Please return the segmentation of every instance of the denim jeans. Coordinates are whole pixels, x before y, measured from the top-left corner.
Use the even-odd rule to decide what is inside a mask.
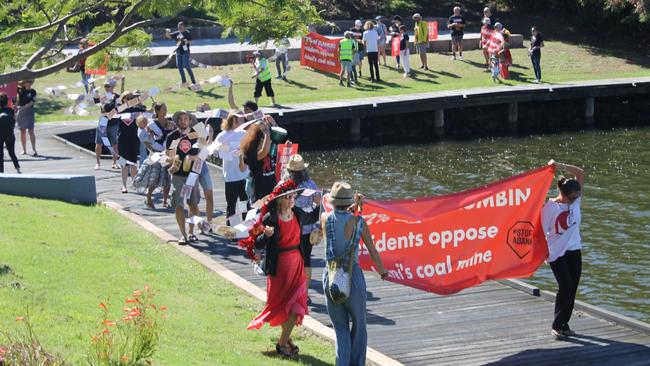
[[[88,81],[89,75],[85,74],[85,70],[80,72],[81,76],[81,80],[83,84],[86,94],[88,94],[89,90],[88,85],[89,85]]]
[[[181,78],[182,83],[186,83],[186,79],[183,68],[187,69],[189,75],[192,83],[196,84],[195,78],[192,70],[189,58],[189,53],[178,53],[177,51],[176,58],[176,62]]]
[[[323,273],[323,284],[327,300],[327,310],[336,334],[336,366],[366,366],[367,333],[366,324],[366,285],[364,276],[358,264],[354,264],[352,272],[352,284],[350,297],[344,303],[340,304],[334,303],[327,294],[328,276],[327,267]],[[353,323],[350,329],[350,321]]]
[[[538,54],[532,54],[531,56],[531,60],[533,67],[535,75],[536,80],[541,80],[541,67],[540,63],[541,59],[541,52]]]

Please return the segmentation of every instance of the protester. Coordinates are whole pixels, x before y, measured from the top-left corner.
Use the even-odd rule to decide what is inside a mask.
[[[358,84],[358,78],[362,76],[362,65],[364,52],[363,41],[363,24],[361,20],[357,19],[353,27],[349,30],[352,34],[352,39],[357,42],[357,50],[353,54],[353,69],[354,81]],[[358,74],[356,73],[358,68]]]
[[[171,178],[166,168],[167,164],[163,165],[158,161],[154,162],[147,158],[140,168],[133,182],[133,187],[139,191],[147,190],[145,205],[151,209],[155,208],[152,198],[153,193],[157,188],[162,188],[163,194],[163,207],[166,208],[168,204],[168,198],[171,185]],[[164,144],[167,136],[170,131],[170,124],[173,126],[165,117],[167,109],[165,104],[154,103],[154,119],[148,122],[144,116],[137,117],[136,123],[139,127],[138,132],[138,137],[140,140],[152,154],[165,152]]]
[[[104,82],[105,96],[101,97],[97,96],[94,97],[94,102],[98,104],[102,103],[102,106],[112,107],[108,110],[101,109],[103,113],[108,113],[116,107],[120,96],[114,93],[115,79],[109,79]],[[119,118],[109,118],[108,124],[106,127],[107,137],[115,153],[112,156],[112,169],[118,169],[117,160],[116,162],[118,149],[117,143],[118,141],[118,135],[120,120]],[[95,145],[96,164],[94,169],[96,170],[100,169],[100,160],[102,152],[103,143],[98,125],[96,132]]]
[[[410,58],[409,41],[409,37],[406,31],[406,27],[404,25],[400,25],[399,29],[400,33],[400,56],[402,61],[404,72],[404,78],[410,77]]]
[[[177,128],[168,135],[165,144],[168,158],[171,163],[169,171],[172,176],[172,205],[175,209],[175,216],[181,235],[178,241],[178,245],[185,245],[198,239],[194,234],[194,224],[189,223],[189,237],[185,227],[185,220],[184,205],[185,199],[182,192],[199,150],[195,145],[199,141],[196,137],[196,131],[189,126],[194,116],[185,111],[179,111],[173,114],[173,120]],[[190,216],[199,216],[198,204],[199,200],[199,193],[197,184],[194,184],[187,193],[187,199],[188,209]]]
[[[386,26],[383,22],[383,16],[378,16],[375,18],[376,22],[375,29],[379,37],[378,42],[378,50],[383,59],[383,66],[387,66],[386,59],[386,39],[388,34],[388,30]]]
[[[131,117],[120,118],[119,126],[118,149],[121,165],[122,186],[121,193],[128,193],[127,184],[127,179],[129,175],[134,179],[137,173],[137,166],[140,143],[138,136],[138,127],[135,122],[137,116],[131,115]],[[120,97],[122,104],[127,103],[138,98],[138,95],[126,90]],[[124,110],[123,113],[141,113],[147,110],[142,104],[137,104]]]
[[[21,172],[19,163],[15,153],[15,136],[14,131],[16,123],[14,115],[14,111],[9,105],[9,99],[6,93],[0,91],[0,173],[4,173],[4,147],[6,147],[15,169],[19,175]]]
[[[276,184],[276,175],[275,177],[276,164],[275,159],[270,156],[271,139],[270,130],[272,123],[268,118],[263,119],[265,120],[253,124],[247,129],[246,134],[242,139],[240,144],[241,152],[240,167],[244,164],[249,167],[252,180],[254,202],[262,199],[273,191]]]
[[[343,86],[343,74],[346,74],[347,87],[351,87],[351,82],[354,82],[352,74],[353,66],[353,55],[355,52],[357,46],[356,42],[351,39],[352,35],[350,31],[346,31],[344,34],[344,38],[339,41],[339,57],[341,66],[341,70],[339,74],[339,85]]]
[[[186,84],[186,79],[184,69],[186,69],[193,85],[197,83],[196,82],[192,69],[190,61],[190,45],[192,41],[192,37],[190,31],[186,29],[184,22],[180,21],[177,26],[178,30],[172,33],[169,29],[165,29],[165,37],[175,39],[176,41],[176,64],[180,74],[182,83]]]
[[[274,106],[276,105],[274,92],[272,88],[271,81],[272,77],[268,62],[264,57],[260,51],[256,51],[252,53],[255,57],[254,65],[255,69],[255,73],[252,77],[256,79],[256,83],[255,87],[254,94],[255,103],[257,104],[262,92],[263,87],[268,98],[270,97]]]
[[[493,55],[491,55],[489,61],[490,59],[490,70],[493,81],[493,82],[497,82],[501,83],[501,79],[499,78],[500,74],[499,58],[497,56]]]
[[[510,45],[509,40],[510,32],[506,29],[502,30],[503,38],[503,42],[499,60],[500,72],[501,77],[505,80],[509,80],[509,66],[512,65],[512,56],[510,50]]]
[[[355,193],[347,182],[336,182],[332,185],[330,202],[334,209],[330,214],[324,214],[321,223],[326,236],[325,256],[328,261],[343,255],[354,247],[346,262],[352,261],[351,282],[350,296],[342,303],[337,303],[332,299],[328,290],[329,284],[329,278],[327,266],[323,273],[323,288],[326,295],[327,304],[327,310],[336,334],[336,365],[349,365],[362,366],[366,365],[367,334],[366,325],[366,286],[365,279],[359,264],[359,243],[362,239],[382,279],[388,278],[388,273],[384,268],[380,257],[375,247],[368,225],[360,214],[363,199],[361,195]],[[357,211],[359,215],[354,215],[351,210]],[[352,324],[350,329],[350,320]]]
[[[381,81],[379,73],[379,65],[378,61],[379,57],[378,49],[379,37],[375,29],[374,30],[374,25],[371,21],[367,21],[364,26],[363,41],[364,45],[368,58],[368,63],[370,72],[371,82]]]
[[[286,74],[288,70],[289,61],[288,56],[288,50],[290,43],[288,39],[285,37],[275,42],[276,49],[274,57],[277,71],[277,75],[276,79],[286,80]]]
[[[78,64],[81,77],[81,81],[84,87],[86,95],[87,94],[89,93],[89,85],[88,80],[89,76],[86,73],[85,65],[86,61],[86,57],[82,58],[78,61]],[[87,40],[83,39],[79,44],[78,46],[79,50],[78,49],[78,54],[82,54],[86,48],[87,46]]]
[[[425,72],[429,70],[427,62],[427,54],[426,54],[428,46],[428,26],[427,22],[423,21],[421,15],[417,13],[413,15],[414,24],[414,45],[417,53],[419,53],[421,64],[420,68],[425,70]]]
[[[490,20],[489,25],[488,25],[490,29],[494,29],[493,25],[497,22],[496,21],[494,17],[490,8],[489,7],[485,7],[483,10],[483,19],[485,19],[486,18]]]
[[[490,57],[488,49],[493,31],[493,28],[491,28],[491,20],[488,18],[484,18],[482,22],[482,26],[481,28],[479,45],[482,50],[483,55],[485,60],[486,71],[490,72]]]
[[[558,196],[547,201],[542,210],[542,224],[547,240],[549,255],[547,260],[552,270],[558,284],[558,289],[555,302],[554,320],[552,324],[551,334],[557,337],[577,335],[574,331],[570,329],[569,324],[574,305],[582,268],[581,253],[581,237],[580,232],[582,191],[584,184],[584,173],[582,169],[572,165],[564,164],[550,160],[548,164],[574,175],[575,178],[558,177],[557,185],[559,190]]]
[[[33,152],[32,156],[38,156],[36,149],[36,139],[34,131],[35,117],[34,105],[36,98],[36,91],[32,87],[34,80],[23,80],[18,83],[18,111],[16,115],[16,119],[21,135],[22,155],[27,155],[27,146],[26,135],[29,134],[31,144]]]
[[[539,83],[541,80],[541,48],[544,47],[544,43],[542,35],[536,26],[533,26],[531,30],[531,37],[530,46],[528,50],[528,53],[531,59],[535,75],[535,80],[534,78],[533,83]]]
[[[298,189],[308,189],[316,191],[318,190],[316,183],[310,178],[307,169],[309,164],[305,163],[301,155],[297,154],[291,156],[287,164],[286,173],[282,180],[293,180],[296,184]],[[312,232],[319,229],[319,223],[302,226],[302,234],[300,238],[300,245],[303,256],[305,279],[306,284],[305,289],[307,296],[307,303],[311,305],[311,300],[308,295],[312,273],[311,255],[313,246],[310,237]],[[305,196],[301,195],[296,198],[295,205],[308,213],[312,211],[315,203],[320,202],[320,194],[316,193],[310,196]]]
[[[199,174],[199,183],[203,191],[206,204],[205,213],[206,211],[206,220],[199,222],[198,227],[202,234],[211,233],[213,229],[209,223],[212,221],[214,214],[214,200],[213,185],[208,164],[204,163]],[[213,137],[211,128],[209,128],[209,123],[206,126],[206,133],[207,137],[206,141],[206,145],[210,143]]]
[[[250,173],[248,166],[244,165],[240,167],[239,162],[241,153],[240,144],[246,133],[245,131],[236,131],[235,129],[241,125],[241,121],[235,113],[230,113],[227,118],[222,120],[221,127],[221,132],[217,135],[216,140],[227,147],[227,151],[223,149],[218,150],[218,156],[223,160],[223,173],[225,185],[225,195],[227,207],[226,212],[226,216],[228,219],[228,225],[231,225],[230,218],[236,214],[236,207],[238,201],[248,202],[248,198],[246,191],[246,179]]]
[[[397,38],[401,39],[401,35],[399,29],[399,28],[402,24],[402,20],[400,16],[396,14],[393,18],[393,22],[390,27],[389,29],[390,33],[390,41],[391,53],[392,51],[392,44],[395,38]],[[398,52],[395,57],[396,61],[396,68],[399,69],[400,67],[400,56],[399,52]]]
[[[451,36],[452,40],[452,51],[453,53],[452,60],[456,60],[456,52],[460,53],[459,54],[459,59],[463,61],[463,56],[462,54],[463,48],[462,44],[464,32],[464,28],[466,23],[464,18],[461,14],[461,8],[457,6],[453,8],[453,15],[449,17],[448,28],[452,30]]]
[[[291,356],[299,353],[299,348],[291,339],[291,333],[295,325],[300,325],[304,317],[308,313],[303,264],[300,242],[302,227],[318,221],[318,208],[312,208],[312,213],[306,213],[300,208],[294,206],[297,194],[295,181],[290,180],[281,184],[273,190],[268,200],[262,208],[260,219],[251,231],[260,233],[240,242],[251,256],[253,247],[260,249],[266,247],[265,267],[267,274],[267,302],[265,307],[258,316],[249,323],[248,329],[260,329],[266,322],[271,326],[281,326],[282,330],[280,338],[276,344],[276,352],[282,356]]]

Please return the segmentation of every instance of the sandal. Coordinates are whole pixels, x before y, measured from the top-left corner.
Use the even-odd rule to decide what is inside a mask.
[[[293,343],[292,339],[289,339],[287,344],[291,349],[291,353],[295,355],[296,354],[298,354],[300,350],[298,346],[294,343]]]
[[[151,202],[147,200],[144,201],[144,202],[147,208],[151,209],[155,209],[155,207],[153,203],[154,202]]]
[[[178,245],[187,245],[188,243],[188,238],[184,237],[186,236],[180,236],[182,237],[178,239]]]
[[[198,237],[192,233],[193,234],[189,234],[188,238],[189,242],[193,242],[198,241]]]
[[[285,346],[281,346],[278,344],[276,344],[276,351],[278,354],[279,355],[283,357],[291,357],[294,355],[289,345],[288,344]]]

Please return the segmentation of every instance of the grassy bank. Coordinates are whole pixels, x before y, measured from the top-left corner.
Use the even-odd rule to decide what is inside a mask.
[[[339,87],[336,75],[315,72],[292,61],[288,81],[273,80],[273,85],[278,103],[285,104],[417,93],[445,90],[495,86],[490,77],[483,69],[483,55],[479,50],[465,52],[465,61],[451,61],[448,54],[433,53],[428,55],[431,72],[420,72],[418,55],[411,55],[411,64],[416,76],[405,79],[400,71],[394,68],[394,60],[388,59],[389,67],[380,67],[381,78],[385,81],[380,84],[370,84],[367,62],[364,62],[362,83],[360,87],[349,88]],[[639,61],[634,53],[611,52],[594,48],[578,46],[559,42],[546,42],[542,58],[543,81],[549,83],[562,83],[572,81],[640,76],[650,76],[650,69],[645,62]],[[74,85],[79,79],[79,75],[62,72],[37,80],[35,87],[43,97],[36,103],[39,122],[84,119],[84,117],[63,115],[63,109],[71,104],[69,100],[44,96],[44,88],[61,84]],[[207,86],[203,92],[195,93],[187,90],[159,95],[156,100],[167,102],[170,111],[181,109],[195,109],[200,103],[207,103],[213,108],[227,108],[226,89],[213,85]],[[211,69],[194,69],[198,80],[207,79],[215,75],[228,75],[235,81],[234,92],[238,103],[251,98],[254,87],[254,80],[250,78],[251,70],[250,65],[232,65]],[[174,69],[126,71],[126,90],[138,89],[143,90],[156,86],[163,88],[179,82],[178,72]],[[525,48],[512,49],[514,64],[511,68],[511,78],[505,85],[529,84],[535,77]],[[259,100],[262,106],[270,104],[270,100],[264,96]],[[71,93],[79,93],[81,89],[72,89]],[[94,115],[98,108],[90,107]],[[274,64],[272,70],[275,76]]]
[[[12,333],[19,325],[14,318],[25,315],[28,308],[36,333],[46,348],[62,355],[73,365],[84,365],[91,337],[96,331],[101,318],[99,303],[108,301],[112,306],[111,312],[117,319],[125,297],[146,284],[160,292],[156,303],[169,307],[169,318],[165,321],[154,365],[283,365],[290,364],[325,365],[334,363],[333,345],[305,333],[300,327],[295,337],[301,348],[301,355],[297,360],[289,361],[275,357],[274,343],[279,335],[278,329],[265,327],[260,331],[246,331],[246,324],[262,309],[262,304],[128,221],[104,207],[85,207],[56,202],[0,195],[0,206],[4,219],[0,221],[0,289],[0,331]],[[6,341],[0,334],[0,345]]]

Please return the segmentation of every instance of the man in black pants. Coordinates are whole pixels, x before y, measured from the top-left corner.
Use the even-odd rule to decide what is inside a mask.
[[[14,131],[16,120],[15,122],[14,110],[8,106],[9,99],[6,93],[1,92],[0,95],[0,173],[4,173],[4,152],[3,147],[5,145],[10,156],[17,173],[21,173],[19,164],[15,152],[15,138]]]

